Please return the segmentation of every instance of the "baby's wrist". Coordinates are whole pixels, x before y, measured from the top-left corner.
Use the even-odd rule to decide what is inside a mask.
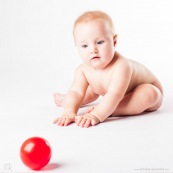
[[[73,111],[64,111],[63,115],[66,116],[68,116],[72,119],[74,119],[77,114]]]

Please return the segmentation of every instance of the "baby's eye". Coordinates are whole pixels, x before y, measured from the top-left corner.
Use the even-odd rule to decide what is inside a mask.
[[[87,48],[89,46],[85,45],[82,45],[82,48]]]
[[[104,43],[103,39],[102,41],[98,41],[97,44],[103,44]]]

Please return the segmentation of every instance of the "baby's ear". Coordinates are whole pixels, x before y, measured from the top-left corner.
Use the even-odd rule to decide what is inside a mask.
[[[114,47],[115,45],[116,47],[117,41],[117,34],[113,36]]]

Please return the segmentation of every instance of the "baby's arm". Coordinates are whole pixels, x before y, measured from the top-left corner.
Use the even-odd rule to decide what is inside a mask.
[[[118,62],[119,63],[113,73],[111,79],[108,89],[107,93],[104,96],[99,104],[95,107],[93,111],[89,112],[95,116],[102,122],[114,112],[119,103],[123,98],[127,90],[131,79],[132,73],[132,68],[131,64],[127,61],[123,61],[125,60]]]
[[[95,125],[99,123],[100,122],[102,122],[114,112],[119,103],[123,98],[126,92],[130,82],[132,74],[132,69],[131,64],[123,60],[123,61],[118,62],[114,71],[111,77],[111,80],[108,89],[107,93],[105,94],[100,103],[96,106],[94,108],[91,112],[87,113],[82,117],[84,118],[79,118],[76,123],[82,127],[88,127],[91,125]],[[90,125],[89,123],[90,121]]]
[[[76,71],[75,74],[73,82],[71,87],[68,93],[67,94],[65,102],[64,111],[63,115],[55,120],[54,123],[61,126],[65,126],[69,124],[70,122],[74,121],[74,119],[76,115],[79,108],[80,107],[85,96],[86,91],[88,86],[88,83],[83,72],[82,67],[83,66],[79,66]]]

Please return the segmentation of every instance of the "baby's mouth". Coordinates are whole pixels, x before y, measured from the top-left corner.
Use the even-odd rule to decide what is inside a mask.
[[[96,56],[91,59],[93,60],[101,58]]]

